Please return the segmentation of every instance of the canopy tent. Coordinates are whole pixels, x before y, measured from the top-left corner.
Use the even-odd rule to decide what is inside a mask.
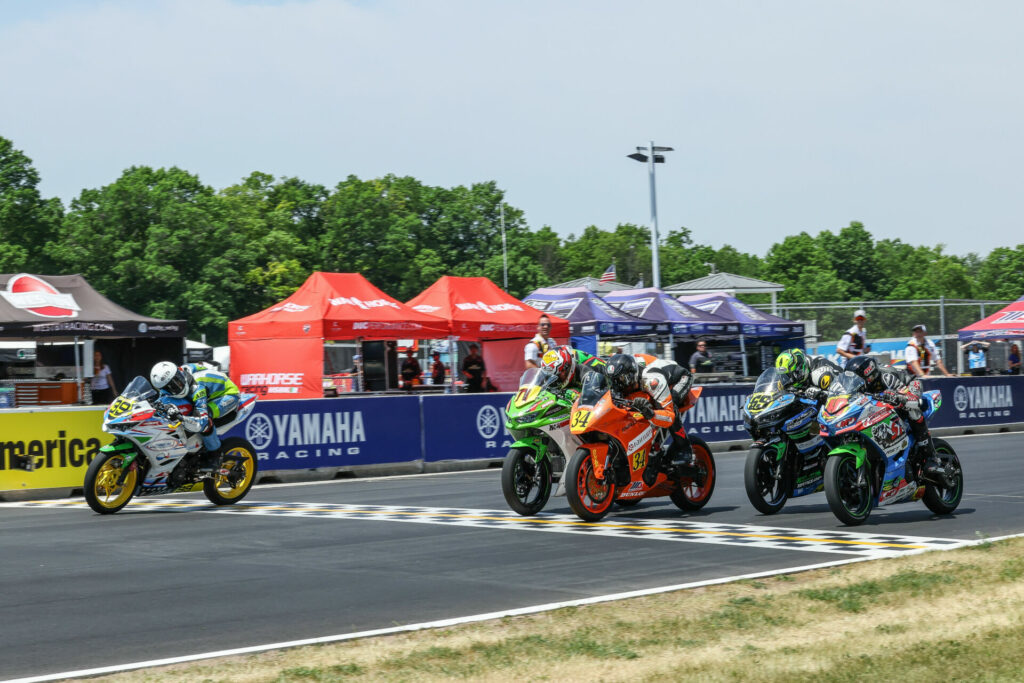
[[[448,321],[449,334],[455,338],[467,340],[525,339],[534,336],[541,312],[506,293],[486,277],[464,277],[444,276],[406,304],[418,312],[442,317]],[[564,338],[569,335],[569,322],[563,318],[549,315],[551,322],[551,337]]]
[[[1021,298],[993,314],[988,316],[981,320],[959,330],[959,342],[997,338],[1024,338],[1024,297]]]
[[[273,398],[306,398],[322,396],[323,345],[324,339],[392,340],[414,338],[435,338],[447,336],[448,327],[445,321],[433,315],[416,311],[385,294],[358,273],[335,273],[313,272],[297,291],[283,301],[262,311],[230,323],[228,332],[232,379],[245,390],[277,395]]]
[[[459,367],[455,340],[489,341],[482,350],[488,377],[504,388],[514,385],[523,367],[523,340],[533,337],[537,330],[537,322],[543,313],[508,294],[487,278],[443,276],[407,304],[416,310],[440,316],[448,321],[450,337],[449,346],[453,383]],[[549,314],[551,325],[550,337],[569,341],[569,321]]]
[[[702,294],[678,297],[680,301],[699,309],[736,322],[740,325],[739,341],[742,358],[744,376],[749,374],[745,343],[745,338],[753,338],[758,340],[779,339],[802,337],[804,333],[804,325],[790,321],[754,308],[723,292],[708,295]]]
[[[187,323],[182,320],[165,320],[137,314],[111,301],[95,290],[82,275],[40,275],[21,273],[17,274],[0,274],[0,340],[32,340],[36,342],[76,342],[66,348],[67,353],[60,353],[60,366],[67,366],[79,383],[79,399],[82,398],[82,378],[91,374],[93,359],[89,346],[102,353],[104,362],[110,367],[120,387],[137,374],[147,375],[151,366],[160,360],[179,359],[183,356],[183,340],[187,332]],[[32,360],[26,346],[15,350],[15,358],[4,359],[0,362],[18,362]],[[96,340],[80,345],[77,341]]]
[[[605,295],[604,299],[607,303],[635,316],[648,320],[668,323],[669,332],[674,335],[725,336],[734,337],[740,333],[739,323],[700,309],[679,301],[658,288],[649,288],[615,291]]]
[[[569,321],[571,334],[578,335],[626,336],[655,334],[668,331],[668,326],[652,319],[642,319],[613,307],[587,287],[576,288],[542,288],[536,290],[523,299],[525,303],[545,313],[557,315]]]

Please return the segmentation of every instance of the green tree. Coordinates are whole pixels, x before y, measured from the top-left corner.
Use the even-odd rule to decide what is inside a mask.
[[[877,298],[882,272],[875,259],[875,246],[873,237],[860,222],[854,221],[842,229],[837,236],[827,231],[820,233],[817,239],[822,249],[828,256],[832,270],[844,284],[849,296],[866,299]]]
[[[31,161],[23,152],[14,148],[12,141],[0,137],[0,272],[21,272],[52,273],[55,265],[46,244],[55,236],[63,216],[63,208],[59,199],[43,199],[38,190],[40,178]]]

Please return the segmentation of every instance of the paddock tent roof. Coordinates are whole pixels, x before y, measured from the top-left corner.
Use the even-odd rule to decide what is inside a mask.
[[[75,338],[186,337],[188,324],[182,320],[164,320],[140,315],[114,303],[95,290],[82,275],[38,275],[21,273],[17,274],[0,274],[0,337],[7,339],[31,339],[50,340]]]
[[[545,288],[537,289],[525,298],[524,302],[540,311],[566,318],[570,324],[571,333],[575,335],[644,335],[653,334],[663,331],[667,332],[667,327],[648,320],[644,320],[614,308],[585,286],[575,288]]]
[[[801,337],[805,333],[803,324],[790,321],[756,309],[729,295],[721,292],[709,295],[679,296],[679,300],[697,308],[739,323],[744,336],[757,338],[784,338]]]
[[[335,273],[313,272],[296,292],[281,302],[262,311],[231,322],[229,326],[229,340],[235,341],[277,338],[297,338],[390,340],[414,338],[423,339],[445,337],[448,333],[446,322],[436,316],[414,310],[384,293],[358,273]]]
[[[536,333],[537,322],[542,312],[509,295],[488,279],[483,277],[465,277],[443,276],[407,304],[416,311],[442,317],[448,321],[448,327],[450,335],[467,340],[528,339]],[[569,324],[567,320],[549,314],[552,325],[551,337],[564,339],[569,337]]]
[[[697,308],[677,300],[661,289],[652,287],[648,288],[624,290],[607,293],[603,298],[606,302],[628,313],[648,320],[664,322],[670,324],[672,333],[678,335],[724,336],[733,337],[739,334],[739,323]]]
[[[959,338],[961,342],[973,340],[1013,338],[1024,338],[1024,297],[1021,298],[989,316],[981,320],[959,330]]]

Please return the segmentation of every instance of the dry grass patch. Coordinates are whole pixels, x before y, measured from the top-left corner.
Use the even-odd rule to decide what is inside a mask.
[[[711,587],[457,627],[217,660],[106,677],[105,681],[436,681],[456,679],[479,681],[664,681],[684,677],[707,681],[855,681],[870,676],[916,681],[954,680],[973,681],[1024,680],[1020,654],[1024,647],[1024,538],[947,552],[939,552]]]

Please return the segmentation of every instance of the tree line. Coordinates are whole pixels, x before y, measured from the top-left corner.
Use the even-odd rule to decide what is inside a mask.
[[[504,192],[492,181],[448,188],[429,186],[412,177],[358,178],[352,174],[332,187],[254,172],[235,185],[217,190],[184,169],[132,166],[106,187],[85,189],[66,206],[57,198],[43,198],[38,189],[40,177],[28,156],[0,136],[0,272],[82,273],[99,292],[129,309],[155,317],[187,320],[196,334],[205,333],[210,343],[225,343],[227,322],[264,309],[293,292],[312,271],[360,272],[383,291],[405,302],[443,275],[484,276],[499,284],[503,282],[502,207],[507,248],[509,293],[521,298],[534,289],[586,276],[598,277],[614,259],[619,283],[650,282],[650,231],[633,223],[609,227],[589,226],[565,239],[548,226],[532,229],[521,210],[504,202]],[[837,229],[791,235],[774,244],[764,256],[696,243],[685,226],[670,230],[660,241],[661,281],[666,285],[705,276],[711,268],[783,284],[780,302],[946,298],[1017,299],[1024,291],[1024,244],[996,249],[986,256],[945,254],[942,245],[914,246],[897,239],[876,240],[860,222]]]

